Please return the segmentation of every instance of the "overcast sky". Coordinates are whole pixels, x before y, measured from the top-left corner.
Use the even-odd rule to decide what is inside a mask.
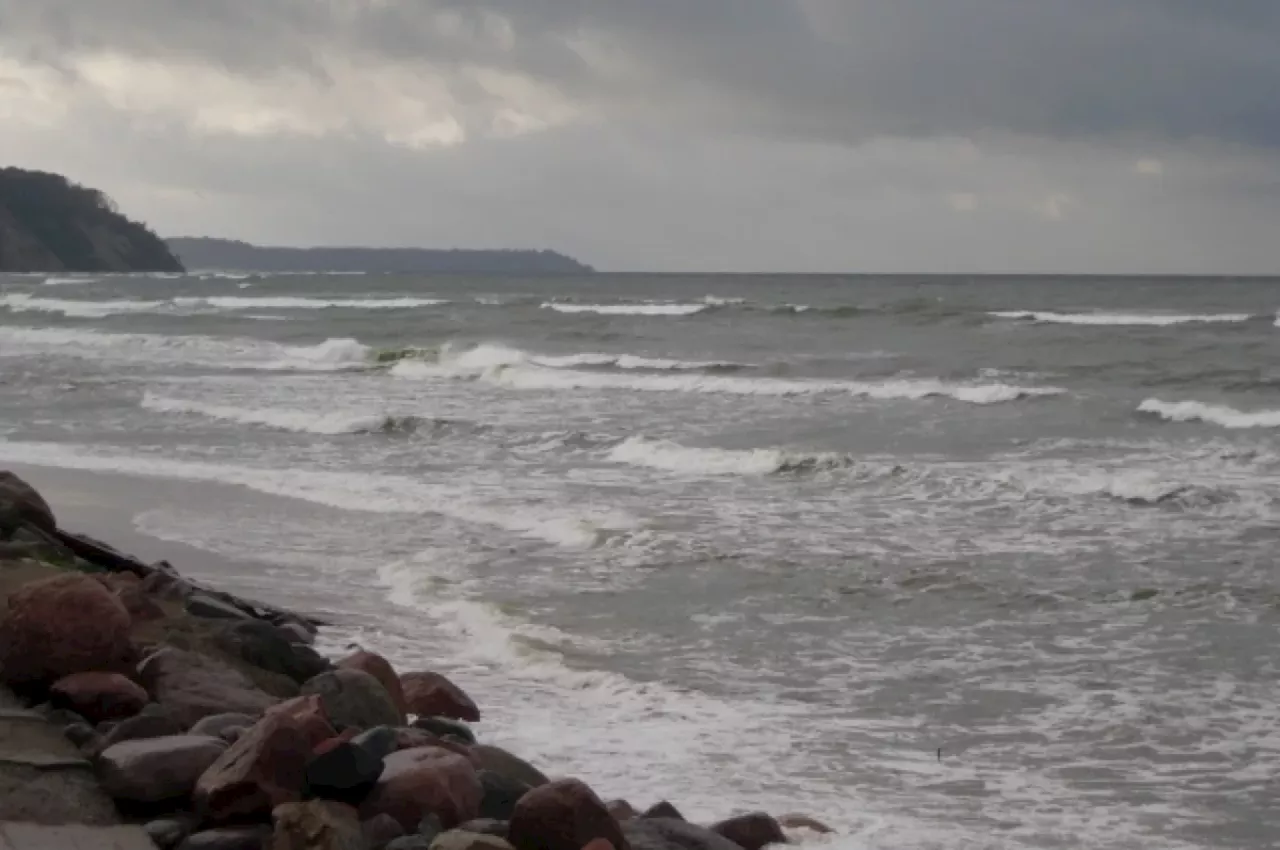
[[[0,162],[61,172],[111,194],[126,212],[166,235],[217,235],[264,243],[556,248],[605,269],[654,270],[1209,272],[1280,274],[1280,3],[1275,0],[0,0]]]

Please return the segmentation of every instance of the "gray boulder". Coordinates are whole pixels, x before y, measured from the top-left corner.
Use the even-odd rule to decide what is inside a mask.
[[[531,789],[529,785],[489,770],[482,770],[478,772],[483,794],[480,807],[480,817],[497,821],[509,821],[514,813],[517,802]]]
[[[213,715],[203,718],[190,729],[190,734],[220,737],[226,729],[241,727],[250,727],[257,721],[257,717],[246,714],[233,712]]]
[[[275,698],[260,690],[243,674],[227,665],[206,656],[166,646],[145,659],[138,667],[139,679],[156,701],[172,711],[178,720],[189,727],[208,716],[232,712],[258,716],[277,702]]]
[[[189,836],[195,827],[197,822],[193,816],[175,816],[148,822],[143,828],[153,843],[161,850],[171,850]]]
[[[399,749],[399,733],[396,729],[386,726],[379,726],[368,730],[354,737],[351,743],[364,749],[375,757],[384,759]]]
[[[476,745],[470,748],[481,769],[487,770],[533,787],[548,784],[549,780],[545,775],[527,762],[502,748],[490,745]]]
[[[413,722],[413,727],[429,732],[441,738],[452,736],[469,745],[477,742],[474,733],[466,723],[448,718],[440,717],[420,717]]]
[[[192,834],[178,846],[177,850],[263,850],[272,837],[272,828],[267,826],[254,826],[216,829]]]
[[[57,528],[56,520],[50,507],[38,491],[22,479],[10,471],[0,471],[0,534],[7,537],[23,524],[29,524],[49,534],[55,533]]]
[[[288,677],[296,683],[301,684],[331,669],[331,664],[309,646],[293,642],[288,634],[272,624],[256,620],[230,623],[215,635],[214,643],[227,653],[259,668]]]
[[[490,835],[466,832],[459,830],[453,830],[443,833],[436,837],[430,845],[430,850],[513,850],[512,846],[503,838]]]
[[[506,839],[509,833],[509,822],[504,820],[498,820],[481,818],[465,822],[458,827],[460,831],[494,836]]]
[[[227,744],[219,739],[205,736],[179,735],[118,743],[101,751],[97,764],[99,780],[107,794],[117,801],[130,803],[149,804],[188,797],[200,777],[227,749]]]
[[[347,728],[369,729],[380,726],[396,726],[400,718],[399,712],[387,691],[374,677],[361,671],[346,669],[340,669],[320,674],[306,682],[301,689],[302,695],[320,695],[326,716],[339,732]]]
[[[102,747],[106,748],[123,742],[181,735],[187,730],[171,716],[151,714],[141,714],[116,724],[102,739]]]

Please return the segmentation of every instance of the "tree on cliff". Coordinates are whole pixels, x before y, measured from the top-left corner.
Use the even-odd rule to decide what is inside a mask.
[[[182,271],[182,266],[162,240],[145,226],[121,215],[113,201],[100,191],[76,184],[57,174],[8,167],[0,169],[0,271]]]

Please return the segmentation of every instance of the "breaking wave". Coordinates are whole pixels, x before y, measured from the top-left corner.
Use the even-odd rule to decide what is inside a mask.
[[[710,309],[713,305],[707,302],[690,304],[627,304],[613,305],[591,304],[577,304],[557,302],[547,302],[540,305],[545,309],[567,314],[591,314],[611,316],[627,315],[640,316],[688,316]]]
[[[422,420],[413,416],[394,416],[387,414],[318,413],[313,411],[278,409],[250,409],[161,397],[147,392],[141,402],[142,408],[158,412],[199,415],[207,418],[261,426],[284,431],[325,435],[409,433],[417,429]]]
[[[554,369],[600,369],[611,368],[626,371],[690,372],[698,371],[723,372],[750,369],[752,365],[722,361],[701,361],[646,357],[638,355],[588,352],[562,355],[542,355],[499,344],[487,343],[464,349],[448,344],[435,348],[417,348],[389,349],[377,352],[374,358],[381,364],[418,363],[397,371],[393,366],[393,373],[407,376],[416,370],[421,374],[426,364],[433,364],[441,370],[466,376],[497,368],[525,365],[539,366]]]
[[[97,301],[66,299],[44,298],[22,293],[0,296],[0,307],[14,313],[37,312],[59,314],[74,318],[101,318],[112,315],[134,313],[147,313],[161,311],[169,302],[120,299]],[[84,281],[78,280],[72,281],[63,281],[79,283]]]
[[[1099,312],[1081,313],[1062,313],[1042,311],[996,311],[988,314],[998,318],[1060,324],[1108,326],[1168,326],[1193,323],[1237,323],[1249,321],[1253,316],[1247,313],[1213,314],[1103,313]]]
[[[653,440],[642,437],[632,437],[614,447],[607,456],[612,462],[689,474],[720,475],[765,475],[791,473],[801,474],[845,468],[854,464],[852,456],[836,453],[819,453],[773,449],[727,450],[729,449],[687,447],[668,440]]]
[[[1188,422],[1199,421],[1217,425],[1230,429],[1275,428],[1280,427],[1280,410],[1264,410],[1249,412],[1241,411],[1227,406],[1208,404],[1196,401],[1166,402],[1152,398],[1144,401],[1138,407],[1138,412],[1152,414],[1173,422]]]
[[[98,301],[71,299],[45,298],[22,293],[0,296],[0,307],[15,313],[38,312],[57,314],[73,318],[100,318],[121,314],[176,314],[205,311],[232,311],[267,309],[302,310],[342,309],[369,310],[411,309],[444,304],[448,301],[431,298],[401,297],[391,298],[335,299],[295,296],[267,296],[255,297],[233,296],[184,296],[160,300],[119,299]]]

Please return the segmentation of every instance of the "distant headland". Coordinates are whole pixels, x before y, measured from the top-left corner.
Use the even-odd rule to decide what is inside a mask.
[[[8,167],[0,169],[0,272],[127,272],[144,271],[181,272],[183,267],[158,236],[142,224],[126,218],[103,192],[76,184],[58,174]]]
[[[486,274],[590,274],[593,268],[565,255],[550,250],[449,250],[405,248],[329,247],[265,247],[234,240],[190,237],[167,239],[168,247],[188,268],[270,272],[453,273]]]

